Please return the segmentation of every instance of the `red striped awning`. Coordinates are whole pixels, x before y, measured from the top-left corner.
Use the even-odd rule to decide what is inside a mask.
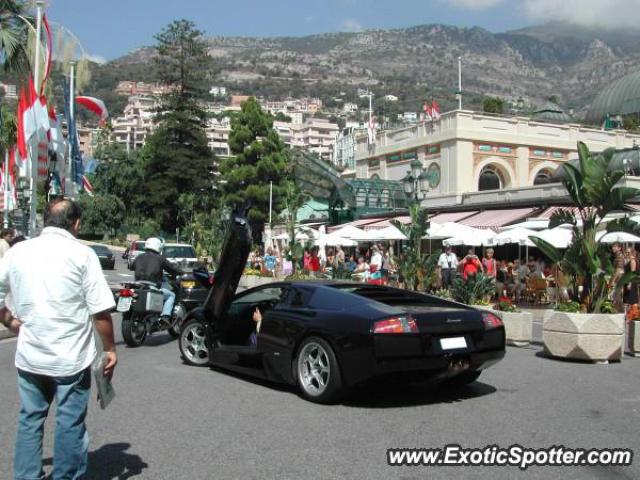
[[[557,206],[553,206],[555,207],[550,207],[546,209],[538,215],[536,217],[541,218],[550,219],[552,215],[556,212],[561,210],[565,210],[572,211],[575,215],[579,215],[579,210],[577,207]]]
[[[352,226],[356,227],[361,228],[366,225],[378,222],[385,220],[385,219],[381,217],[373,218],[361,219],[357,220],[347,223],[332,226],[327,228],[327,234],[347,226]]]
[[[458,222],[458,223],[477,228],[485,228],[496,229],[512,223],[518,222],[531,215],[535,210],[535,208],[520,208],[518,209],[492,210],[487,210],[470,217],[464,219]]]
[[[476,209],[475,211],[461,212],[453,212],[437,214],[429,219],[432,222],[440,224],[444,224],[448,222],[460,222],[461,220],[476,214],[479,212]]]
[[[364,230],[376,230],[380,229],[385,228],[392,225],[391,222],[392,220],[396,220],[405,225],[411,223],[411,217],[407,215],[403,216],[400,216],[379,221],[374,223],[368,224],[364,226]]]

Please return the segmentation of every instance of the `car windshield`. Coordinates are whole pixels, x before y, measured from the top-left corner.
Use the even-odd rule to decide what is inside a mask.
[[[196,254],[194,248],[190,246],[165,246],[163,250],[163,255],[168,258],[196,258]]]
[[[111,252],[110,251],[107,247],[99,245],[92,245],[91,248],[98,254],[108,254]]]

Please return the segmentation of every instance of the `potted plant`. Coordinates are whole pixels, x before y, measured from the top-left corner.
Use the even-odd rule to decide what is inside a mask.
[[[640,190],[616,185],[625,176],[622,170],[609,171],[609,166],[614,150],[610,149],[598,154],[592,154],[582,141],[578,145],[579,163],[567,163],[563,165],[565,176],[563,182],[576,208],[561,209],[553,214],[549,223],[549,229],[565,224],[571,227],[574,241],[564,253],[542,239],[532,236],[531,240],[555,263],[581,288],[574,288],[574,299],[579,306],[579,311],[574,312],[575,308],[558,309],[546,314],[543,325],[543,339],[546,353],[555,357],[603,362],[622,359],[625,323],[624,314],[614,307],[610,297],[616,298],[624,284],[638,280],[635,273],[620,275],[614,268],[608,246],[597,241],[595,236],[599,232],[626,231],[632,233],[638,229],[633,223],[625,219],[604,222],[605,218],[611,212],[624,210],[626,202],[639,194]]]
[[[640,357],[640,310],[639,306],[635,303],[627,312],[627,321],[629,325],[629,350],[631,354],[636,357]]]
[[[437,261],[441,251],[437,250],[429,254],[422,253],[422,241],[429,228],[428,211],[420,208],[419,202],[409,204],[408,209],[412,223],[406,225],[396,220],[392,220],[391,224],[400,230],[407,238],[407,245],[403,252],[403,256],[394,258],[394,262],[398,267],[398,272],[404,279],[406,288],[415,291],[423,289],[430,290],[437,275]]]
[[[273,276],[270,272],[262,271],[259,269],[246,268],[244,271],[239,283],[239,288],[246,289],[252,288],[256,286],[268,283],[274,282],[275,280]]]
[[[533,317],[531,313],[519,310],[509,297],[500,297],[494,306],[494,310],[498,316],[502,319],[504,324],[507,344],[520,347],[525,346],[531,343],[533,336]]]

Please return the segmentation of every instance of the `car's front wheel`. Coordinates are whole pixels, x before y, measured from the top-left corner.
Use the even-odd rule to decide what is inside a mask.
[[[308,400],[318,403],[331,403],[337,401],[344,393],[340,369],[336,356],[330,344],[321,337],[307,337],[301,344],[294,364],[296,380],[301,393]]]
[[[187,364],[194,366],[207,366],[209,363],[209,351],[206,342],[206,327],[202,320],[198,318],[194,318],[186,322],[180,331],[179,346],[182,357]]]

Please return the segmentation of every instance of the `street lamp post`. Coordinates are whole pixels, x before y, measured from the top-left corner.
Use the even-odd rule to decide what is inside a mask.
[[[429,178],[426,170],[422,166],[422,161],[416,160],[410,164],[411,169],[403,179],[404,191],[408,198],[412,198],[414,202],[418,203],[421,200],[425,198],[429,190]]]

